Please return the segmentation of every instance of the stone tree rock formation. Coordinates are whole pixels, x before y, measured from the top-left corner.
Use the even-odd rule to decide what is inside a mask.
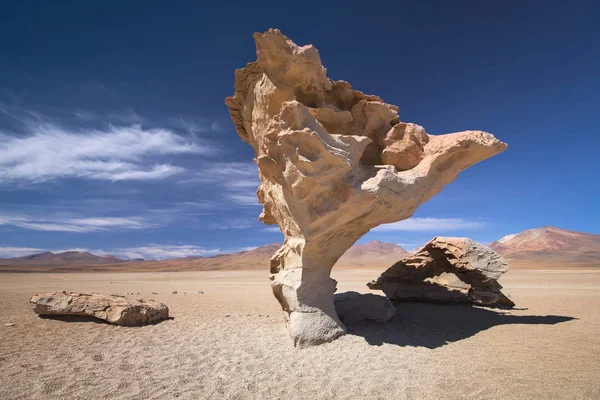
[[[354,90],[348,82],[328,79],[317,50],[312,45],[298,46],[278,30],[271,29],[267,32],[254,34],[258,60],[235,72],[235,93],[226,102],[239,136],[253,147],[261,181],[256,195],[264,207],[259,219],[267,224],[278,224],[285,237],[284,243],[271,259],[270,276],[273,292],[283,308],[295,345],[302,347],[330,341],[345,333],[345,328],[336,314],[332,298],[337,284],[329,275],[333,265],[351,245],[373,227],[409,218],[420,205],[438,193],[463,170],[504,150],[506,145],[484,131],[469,131],[437,136],[428,135],[420,125],[399,121],[398,107],[385,103],[381,98]]]
[[[436,237],[421,248],[393,265],[378,278],[366,285],[370,288],[383,291],[388,298],[394,301],[424,301],[450,303],[473,303],[479,305],[512,308],[515,304],[501,292],[502,287],[497,281],[508,269],[508,264],[505,259],[489,248],[466,238]]]

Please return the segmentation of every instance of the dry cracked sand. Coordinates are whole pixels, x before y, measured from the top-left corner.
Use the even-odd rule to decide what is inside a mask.
[[[294,348],[283,323],[280,309],[271,292],[265,271],[230,271],[155,273],[0,274],[0,400],[25,399],[377,399],[600,399],[600,271],[591,269],[550,270],[510,270],[500,281],[517,305],[517,309],[507,312],[464,306],[406,303],[399,306],[396,319],[384,325],[363,322],[348,326],[349,334],[331,343],[302,350]],[[167,303],[174,318],[155,325],[135,328],[75,320],[41,319],[32,312],[27,302],[33,293],[58,290],[91,291],[111,293],[141,292],[133,297],[151,298]],[[333,276],[339,281],[338,292],[353,290],[368,293],[365,283],[379,275],[381,269],[333,270]]]

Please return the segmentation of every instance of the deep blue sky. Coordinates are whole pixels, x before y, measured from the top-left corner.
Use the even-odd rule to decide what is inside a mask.
[[[485,243],[521,230],[548,225],[588,232],[600,233],[600,23],[598,2],[507,1],[285,2],[236,4],[231,2],[163,1],[45,2],[0,2],[0,258],[42,250],[86,249],[125,256],[162,257],[230,251],[281,241],[281,235],[256,221],[261,208],[253,204],[257,181],[251,148],[237,137],[223,100],[233,92],[233,71],[256,59],[251,33],[275,27],[301,45],[314,43],[331,78],[348,80],[356,89],[378,96],[400,107],[400,119],[423,125],[431,135],[476,128],[489,131],[510,145],[507,151],[466,171],[435,198],[421,207],[411,222],[371,232],[361,240],[381,239],[413,247],[436,235],[468,236]]]

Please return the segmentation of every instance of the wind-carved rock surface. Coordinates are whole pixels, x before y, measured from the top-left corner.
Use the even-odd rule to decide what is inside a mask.
[[[507,146],[485,131],[469,131],[437,136],[428,135],[421,126],[399,121],[398,107],[385,103],[381,98],[354,90],[348,82],[328,79],[317,50],[312,45],[298,46],[278,30],[271,29],[267,32],[254,34],[258,60],[235,72],[235,94],[225,100],[240,137],[254,148],[261,183],[257,192],[259,202],[264,206],[260,220],[267,224],[277,224],[284,234],[285,242],[271,259],[272,288],[285,313],[294,343],[302,347],[330,341],[345,333],[345,328],[336,314],[332,298],[337,284],[329,275],[333,265],[353,243],[373,227],[409,218],[420,204],[430,199],[467,167],[503,151]]]
[[[509,268],[505,259],[489,248],[466,238],[436,237],[420,249],[394,264],[377,279],[367,284],[369,288],[383,291],[391,301],[423,301],[449,303],[471,303],[485,306],[514,307],[514,303],[501,292],[502,287],[497,281]]]

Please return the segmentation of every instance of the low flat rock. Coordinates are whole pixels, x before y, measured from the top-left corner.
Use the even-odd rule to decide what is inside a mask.
[[[488,306],[514,307],[514,303],[501,292],[502,286],[496,281],[509,269],[506,260],[489,248],[466,238],[436,237],[420,249],[396,263],[375,280],[367,284],[369,288],[383,291],[391,301],[425,301],[447,303],[471,303]]]
[[[166,305],[152,300],[128,299],[122,296],[92,293],[91,294],[62,291],[61,292],[38,294],[33,296],[30,301],[35,314],[47,316],[86,316],[100,319],[116,325],[135,326],[151,324],[168,318],[169,310]]]
[[[363,320],[370,320],[378,322],[385,322],[394,317],[396,313],[396,309],[391,303],[389,299],[383,296],[372,294],[363,294],[353,291],[337,294],[334,298],[335,309],[339,317],[344,324],[349,324]]]

